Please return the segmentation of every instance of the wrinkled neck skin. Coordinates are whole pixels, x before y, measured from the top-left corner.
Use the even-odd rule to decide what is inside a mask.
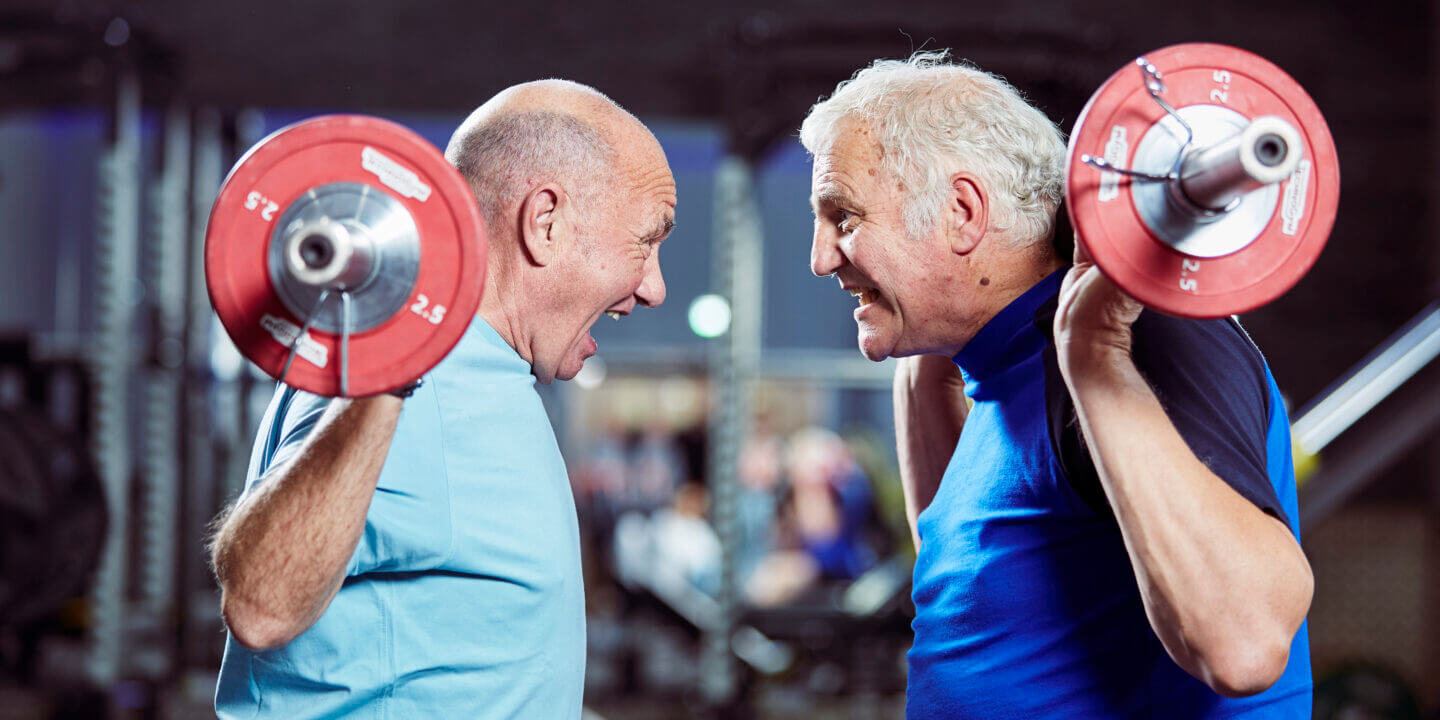
[[[488,249],[485,290],[477,315],[493,328],[526,362],[533,365],[535,353],[532,344],[534,333],[532,322],[525,311],[524,297],[534,297],[528,292],[530,284],[524,254],[519,248],[517,238],[497,238],[493,237]]]
[[[949,296],[951,300],[948,316],[957,319],[948,343],[923,353],[954,357],[1004,308],[1065,264],[1058,256],[1049,237],[1022,244],[1009,236],[997,233],[993,230],[972,253],[955,257],[955,274],[961,286]]]

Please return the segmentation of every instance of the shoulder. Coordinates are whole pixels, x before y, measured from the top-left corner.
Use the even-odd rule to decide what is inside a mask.
[[[1133,326],[1132,358],[1176,429],[1199,460],[1239,492],[1267,512],[1284,518],[1268,473],[1268,445],[1272,413],[1269,375],[1262,354],[1237,321],[1231,318],[1197,320],[1178,318],[1147,309]],[[1052,346],[1046,348],[1046,400],[1053,453],[1073,489],[1097,512],[1108,513],[1105,496],[1075,415],[1073,403],[1059,371]],[[1053,319],[1053,305],[1036,313],[1036,323],[1044,325]]]
[[[1202,359],[1245,368],[1264,375],[1264,361],[1257,347],[1235,318],[1229,317],[1206,319],[1195,319],[1175,317],[1146,308],[1134,325],[1134,353],[1148,356],[1179,355],[1197,361]]]
[[[1147,309],[1134,325],[1132,356],[1137,367],[1165,403],[1168,397],[1198,393],[1226,395],[1237,401],[1263,411],[1268,410],[1269,396],[1266,364],[1257,346],[1234,318],[1194,319],[1180,318]]]
[[[453,352],[426,377],[432,393],[428,400],[432,422],[444,432],[449,450],[468,447],[498,455],[543,454],[554,441],[550,420],[529,365],[513,349],[494,338],[483,336],[473,326]]]

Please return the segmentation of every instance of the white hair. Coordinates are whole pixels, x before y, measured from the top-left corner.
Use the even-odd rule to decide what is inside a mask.
[[[881,166],[900,182],[905,194],[904,215],[907,229],[913,236],[930,232],[937,220],[954,171],[972,170],[985,183],[993,207],[992,224],[999,229],[1012,229],[1015,243],[1026,244],[1050,238],[1054,230],[1054,215],[1063,194],[1065,144],[1059,128],[1002,78],[967,65],[951,63],[948,50],[917,52],[907,60],[878,60],[838,85],[833,95],[813,106],[800,129],[800,141],[811,154],[833,138],[842,119],[857,118],[876,132],[883,152]]]
[[[444,155],[467,180],[490,229],[508,221],[504,214],[528,192],[532,178],[558,182],[581,208],[591,207],[590,203],[609,182],[614,166],[614,149],[601,131],[573,115],[549,110],[524,110],[487,113],[483,106],[455,130]]]

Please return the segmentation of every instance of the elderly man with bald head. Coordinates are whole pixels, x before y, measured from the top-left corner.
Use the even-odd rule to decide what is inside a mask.
[[[487,286],[477,315],[452,353],[415,386],[395,395],[350,399],[320,398],[281,385],[261,424],[243,495],[218,525],[212,556],[222,591],[221,609],[230,633],[216,691],[216,712],[223,718],[577,718],[580,714],[586,649],[584,603],[576,513],[565,466],[534,383],[573,378],[597,348],[589,329],[602,314],[618,317],[665,300],[658,247],[673,225],[675,186],[666,158],[652,134],[635,118],[595,90],[565,81],[543,81],[508,88],[477,109],[455,132],[446,153],[472,187],[488,229]]]

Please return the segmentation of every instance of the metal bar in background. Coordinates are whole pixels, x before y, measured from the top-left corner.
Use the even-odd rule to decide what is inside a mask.
[[[1299,499],[1302,531],[1310,529],[1341,507],[1388,468],[1427,439],[1433,438],[1440,422],[1440,372],[1430,371],[1419,378],[1407,392],[1399,394],[1367,416],[1367,420],[1335,443],[1323,458],[1319,470],[1299,488]]]
[[[243,357],[234,341],[218,322],[212,322],[209,342],[210,394],[210,438],[216,462],[216,474],[220,481],[218,502],[223,507],[235,501],[243,489],[253,436],[252,429],[247,426],[248,389],[252,365]],[[256,111],[243,109],[226,115],[221,123],[230,161],[242,156],[263,128],[263,118]],[[211,195],[206,199],[212,203],[215,196]],[[214,318],[214,310],[206,310]]]
[[[854,348],[842,350],[819,350],[813,349],[799,350],[771,349],[764,353],[761,365],[761,372],[766,379],[810,380],[842,389],[862,389],[881,390],[889,394],[893,386],[895,361],[891,358],[880,362],[869,361]]]
[[[112,141],[99,160],[98,212],[95,248],[95,333],[87,348],[87,362],[92,379],[92,451],[105,491],[109,514],[108,532],[91,598],[91,622],[87,671],[100,687],[110,687],[124,673],[124,640],[130,481],[132,470],[129,388],[133,352],[134,300],[140,212],[140,133],[141,99],[138,72],[124,63],[116,70]]]
[[[1392,393],[1440,354],[1440,301],[1429,306],[1358,364],[1339,382],[1333,385],[1300,412],[1292,427],[1292,436],[1303,452],[1315,455]]]
[[[722,573],[718,600],[721,620],[716,627],[704,631],[700,660],[700,692],[710,706],[718,709],[734,703],[740,683],[729,641],[737,620],[739,600],[735,567],[736,545],[740,538],[737,517],[738,463],[742,444],[749,435],[752,418],[753,387],[760,365],[763,307],[763,237],[754,195],[754,170],[748,162],[732,155],[722,162],[715,177],[716,198],[713,266],[715,286],[731,303],[732,315],[731,328],[714,343],[709,370],[714,400],[710,418],[708,463],[712,518],[722,549]]]
[[[1425,373],[1431,382],[1414,380],[1440,353],[1440,300],[1429,305],[1299,413],[1291,429],[1292,439],[1301,451],[1312,455],[1329,448],[1316,474],[1303,482],[1299,489],[1302,529],[1308,529],[1337,510],[1397,460],[1432,434],[1440,420],[1440,383],[1434,382],[1433,373]],[[1395,390],[1408,385],[1411,391],[1397,395]],[[1371,419],[1356,427],[1361,418]]]
[[[182,660],[187,667],[207,667],[215,663],[221,628],[218,605],[205,546],[208,525],[221,501],[211,429],[211,348],[214,320],[206,289],[204,269],[204,235],[209,212],[225,172],[220,113],[212,108],[203,108],[194,113],[189,224],[187,236],[184,353],[187,378],[182,391],[184,426],[181,494],[183,507],[181,584]]]
[[[184,349],[187,236],[189,232],[190,124],[188,109],[180,105],[168,109],[164,122],[162,164],[158,179],[150,188],[148,232],[142,255],[142,269],[146,284],[147,308],[152,321],[150,350],[143,397],[140,471],[139,544],[140,611],[136,620],[144,625],[145,639],[135,656],[136,670],[145,677],[163,679],[174,665],[175,635],[172,623],[176,598],[177,540],[179,533],[180,452],[180,396],[185,355]]]
[[[894,359],[877,362],[868,361],[855,349],[771,348],[762,350],[756,379],[806,381],[844,389],[875,389],[889,393],[893,384]],[[674,345],[636,345],[617,347],[610,345],[602,354],[610,376],[641,374],[653,376],[672,374],[696,374],[705,364],[705,349]]]

